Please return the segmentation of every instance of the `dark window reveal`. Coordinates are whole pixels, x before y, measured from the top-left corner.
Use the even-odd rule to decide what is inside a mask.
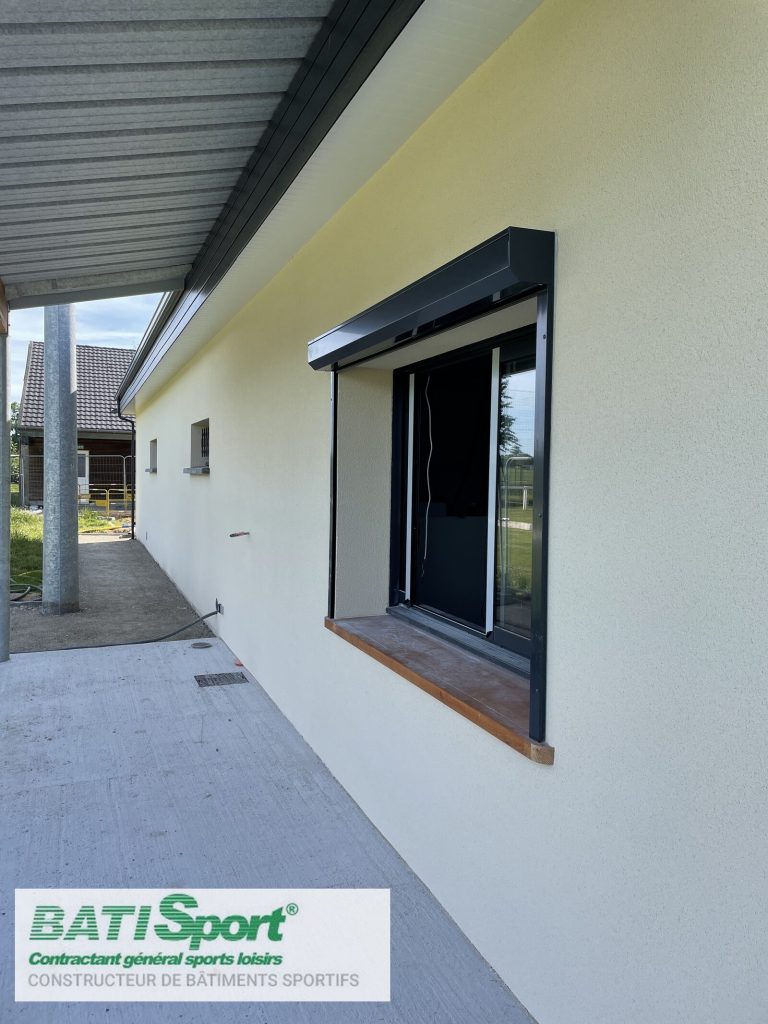
[[[191,431],[190,471],[194,473],[198,471],[208,471],[210,456],[210,443],[209,420],[205,419],[192,424]]]

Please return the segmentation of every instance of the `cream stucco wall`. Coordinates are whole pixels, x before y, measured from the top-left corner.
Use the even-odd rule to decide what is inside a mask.
[[[389,567],[390,551],[392,428],[392,374],[364,368],[353,367],[339,375],[337,402],[337,462],[335,615],[339,617],[383,614],[389,599]]]
[[[158,475],[140,479],[139,536],[199,609],[225,603],[219,630],[385,835],[394,843],[541,1024],[707,1024],[726,1020],[762,1024],[768,1019],[768,887],[766,849],[766,677],[767,477],[766,215],[768,6],[751,0],[545,0],[544,4],[285,268],[138,417],[139,455],[158,437]],[[306,341],[509,225],[556,229],[558,237],[551,480],[548,738],[557,750],[553,768],[536,766],[323,629],[327,578],[329,379],[306,368]],[[211,476],[186,478],[190,423],[207,415],[211,423]],[[250,538],[229,540],[231,530],[251,530]]]

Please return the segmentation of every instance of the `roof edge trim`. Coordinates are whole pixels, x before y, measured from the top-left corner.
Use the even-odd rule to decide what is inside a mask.
[[[120,410],[131,402],[138,391],[278,203],[384,54],[423,3],[417,0],[338,0],[328,17],[326,27],[318,35],[274,119],[272,129],[237,183],[225,211],[213,228],[191,270],[179,301],[158,321],[146,336],[117,396]]]

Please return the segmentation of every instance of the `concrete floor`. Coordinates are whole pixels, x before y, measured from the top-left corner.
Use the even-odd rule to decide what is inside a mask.
[[[165,635],[193,620],[198,614],[187,602],[139,542],[109,534],[80,536],[79,549],[81,612],[61,616],[42,616],[37,606],[12,606],[11,633],[11,653],[18,653],[107,644],[133,643]],[[210,631],[203,623],[180,635],[179,639],[210,636]],[[211,606],[203,612],[213,611],[216,595],[211,593]]]
[[[212,688],[198,688],[194,674],[233,670],[234,655],[219,639],[207,650],[196,650],[187,642],[15,656],[0,669],[0,806],[3,810],[0,842],[0,1020],[32,1024],[82,1024],[104,1020],[117,1024],[156,1024],[179,1020],[189,1024],[440,1024],[530,1024],[531,1019],[450,918],[322,764],[256,682]],[[203,1004],[111,1003],[13,1003],[13,888],[15,887],[390,887],[392,896],[392,1001],[388,1003]]]

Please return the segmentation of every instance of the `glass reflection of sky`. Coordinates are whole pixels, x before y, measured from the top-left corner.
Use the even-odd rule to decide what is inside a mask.
[[[521,449],[524,454],[533,455],[534,443],[535,381],[535,370],[531,369],[505,377],[507,383],[502,393],[502,414],[513,416],[514,422],[512,428],[518,440]]]

